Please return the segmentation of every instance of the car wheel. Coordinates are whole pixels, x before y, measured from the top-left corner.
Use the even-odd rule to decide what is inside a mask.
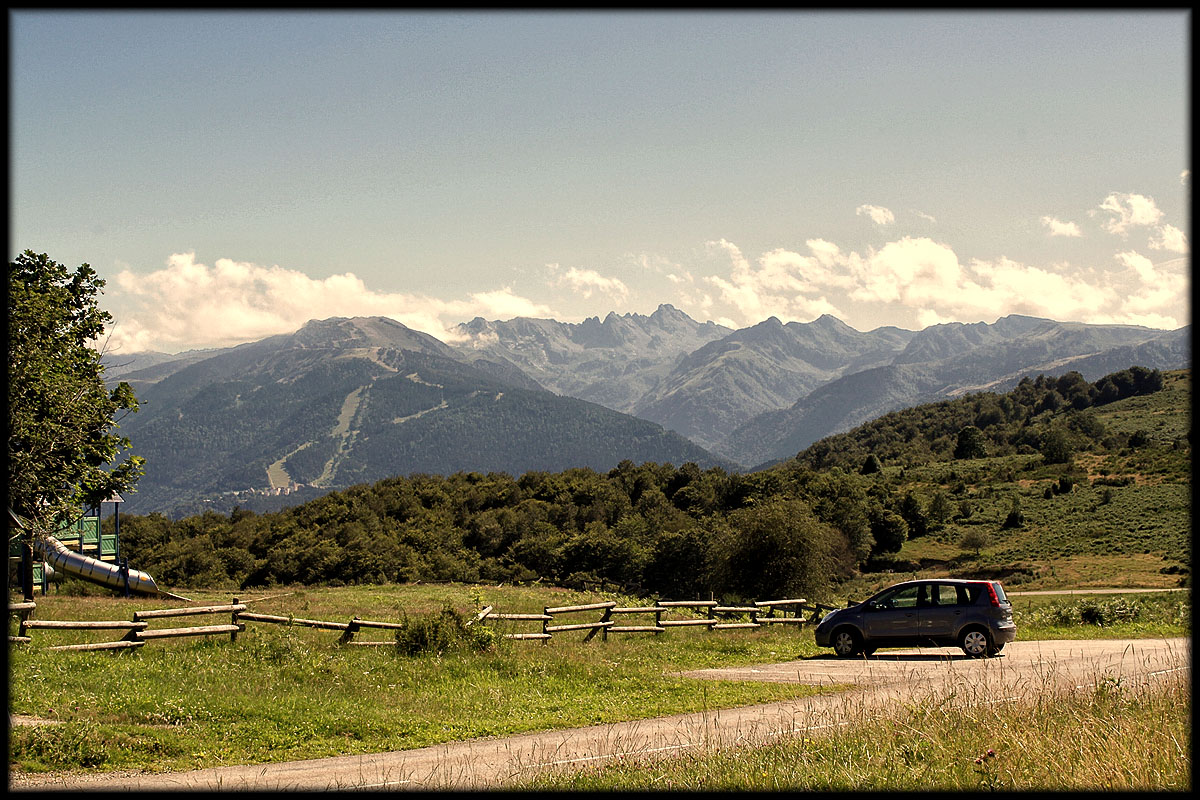
[[[840,628],[834,632],[831,640],[835,653],[840,657],[849,657],[858,654],[862,648],[861,640],[859,634],[851,628]]]
[[[987,651],[987,655],[990,657],[998,656],[1004,647],[1004,643],[997,643],[990,646]]]
[[[990,655],[993,648],[990,638],[986,632],[977,628],[971,628],[961,634],[959,645],[968,656],[977,658]]]

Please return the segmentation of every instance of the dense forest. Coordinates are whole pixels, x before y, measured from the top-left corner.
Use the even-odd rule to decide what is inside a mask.
[[[907,539],[926,535],[957,513],[944,490],[916,491],[895,468],[1013,454],[1034,455],[1039,465],[1060,465],[1066,481],[1073,454],[1127,447],[1136,436],[1108,431],[1092,410],[1122,398],[1156,393],[1164,386],[1161,372],[1133,367],[1088,384],[1078,373],[1024,380],[1008,394],[980,393],[889,414],[853,431],[821,440],[785,464],[745,475],[720,468],[624,461],[606,473],[583,469],[522,474],[459,472],[449,475],[414,474],[351,487],[283,511],[258,514],[240,508],[227,515],[209,512],[174,521],[161,514],[121,516],[121,547],[131,564],[154,575],[161,585],[231,587],[432,581],[543,582],[577,588],[602,587],[661,598],[818,596],[834,581],[850,576],[873,559],[898,551]]]

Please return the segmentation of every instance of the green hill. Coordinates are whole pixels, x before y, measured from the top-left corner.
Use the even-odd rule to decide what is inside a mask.
[[[1190,371],[1160,373],[1133,367],[1089,384],[1073,376],[1028,379],[1006,394],[983,393],[893,413],[849,433],[818,442],[788,462],[747,475],[717,467],[623,460],[605,473],[586,468],[508,473],[413,474],[350,487],[283,511],[259,514],[241,508],[227,515],[211,512],[172,521],[160,514],[122,516],[122,553],[164,585],[205,587],[434,581],[546,583],[573,588],[607,588],[668,598],[720,597],[731,600],[787,596],[837,598],[913,574],[999,577],[1021,588],[1071,588],[1083,586],[1175,586],[1190,579]]]

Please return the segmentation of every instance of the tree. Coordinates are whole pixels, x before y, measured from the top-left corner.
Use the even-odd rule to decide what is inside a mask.
[[[874,506],[869,513],[869,517],[871,533],[875,543],[872,553],[898,553],[908,537],[908,526],[903,517],[891,510],[880,506]]]
[[[966,426],[959,431],[954,454],[954,459],[974,459],[987,457],[986,439],[982,431],[977,426]]]
[[[113,317],[96,304],[104,283],[86,262],[72,272],[44,255],[26,250],[11,263],[8,290],[9,382],[9,507],[31,524],[30,536],[54,532],[60,524],[78,517],[84,508],[96,506],[118,492],[130,491],[142,473],[143,459],[129,454],[130,442],[116,433],[123,414],[136,411],[138,404],[131,387],[123,382],[110,391],[105,385],[100,353],[94,346]]]
[[[982,549],[990,544],[990,537],[985,530],[977,528],[973,528],[962,535],[960,539],[960,546],[965,549],[973,551],[974,555],[978,557]]]
[[[1055,427],[1047,430],[1041,435],[1039,449],[1046,464],[1070,463],[1072,459],[1073,449],[1066,433],[1060,429]]]
[[[1025,520],[1018,496],[1013,496],[1009,512],[1002,526],[1002,529],[1020,528],[1024,526]]]

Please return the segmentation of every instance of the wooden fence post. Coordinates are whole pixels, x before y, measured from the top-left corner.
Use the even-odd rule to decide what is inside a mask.
[[[239,602],[237,597],[232,597],[232,605],[234,609],[231,612],[231,625],[238,626],[238,612],[236,608]],[[236,642],[238,632],[236,629],[230,632],[231,644]]]
[[[350,622],[340,639],[340,644],[346,644],[350,643],[354,636],[360,629],[359,623],[360,619],[356,614]]]

